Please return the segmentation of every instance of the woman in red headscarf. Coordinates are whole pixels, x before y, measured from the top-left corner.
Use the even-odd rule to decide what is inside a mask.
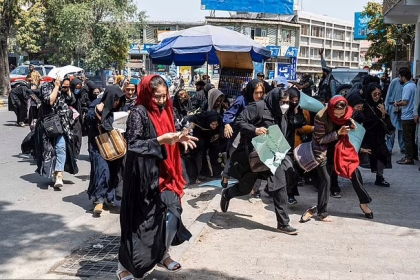
[[[317,214],[320,221],[329,221],[328,216],[327,207],[331,182],[331,173],[334,169],[339,176],[350,179],[360,202],[360,206],[366,218],[373,219],[373,214],[367,205],[372,200],[364,188],[362,178],[360,172],[357,168],[359,164],[358,153],[349,141],[348,134],[350,130],[355,128],[355,124],[351,118],[353,110],[348,104],[347,100],[341,96],[335,96],[329,100],[327,107],[318,112],[315,118],[312,146],[312,150],[318,165],[316,169],[319,177],[318,195]],[[300,221],[305,222],[309,220],[313,214],[314,209],[312,208],[307,210]]]
[[[127,121],[126,137],[128,148],[124,176],[123,194],[120,219],[121,227],[121,241],[119,253],[119,264],[117,274],[120,279],[129,279],[140,278],[157,264],[162,266],[171,271],[178,271],[182,266],[177,262],[172,260],[168,253],[170,245],[178,245],[191,237],[190,233],[184,226],[181,219],[182,208],[181,199],[184,193],[185,180],[182,175],[182,167],[178,143],[183,144],[184,148],[194,148],[197,139],[181,132],[176,132],[174,124],[173,109],[165,79],[157,75],[143,77],[140,86],[140,90],[135,106],[131,111]]]

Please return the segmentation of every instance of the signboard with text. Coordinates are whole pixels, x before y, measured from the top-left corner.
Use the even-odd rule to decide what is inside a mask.
[[[368,27],[370,20],[371,22],[371,17],[364,15],[363,16],[361,12],[357,12],[355,13],[354,32],[354,39],[357,40],[366,40],[368,36],[371,32]]]
[[[265,13],[274,14],[289,15],[293,15],[294,11],[293,7],[294,5],[294,0],[257,0],[259,1],[251,0],[244,0],[240,1],[236,0],[201,0],[201,10],[218,10],[225,11],[244,12]]]
[[[278,57],[280,54],[281,47],[279,46],[266,46],[267,49],[271,51],[271,57],[274,58]]]

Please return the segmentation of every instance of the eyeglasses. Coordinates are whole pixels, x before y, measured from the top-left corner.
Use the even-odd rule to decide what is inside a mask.
[[[372,92],[372,96],[375,97],[381,96],[381,92]]]
[[[347,108],[345,107],[334,107],[334,110],[341,111],[341,110],[345,110]]]
[[[70,87],[68,86],[63,86],[60,88],[64,89],[68,89]]]
[[[286,100],[282,101],[284,100],[279,101],[283,104],[289,104],[290,103],[289,100]]]

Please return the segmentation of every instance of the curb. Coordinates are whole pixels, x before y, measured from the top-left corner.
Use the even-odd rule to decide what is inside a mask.
[[[8,104],[8,100],[6,99],[0,99],[0,107],[6,107]]]
[[[219,206],[220,198],[220,194],[216,194],[211,200],[205,209],[194,221],[188,228],[192,235],[191,239],[188,241],[187,246],[179,246],[171,247],[171,254],[173,254],[176,259],[182,260],[185,253],[193,246],[194,246],[197,240],[201,235],[207,225],[216,213],[216,210]]]

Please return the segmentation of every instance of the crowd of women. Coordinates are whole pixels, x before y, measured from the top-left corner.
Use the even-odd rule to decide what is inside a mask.
[[[208,177],[220,178],[223,189],[220,203],[221,211],[227,212],[231,198],[253,193],[258,194],[262,182],[266,182],[265,191],[273,198],[278,231],[295,236],[298,231],[290,225],[287,203],[295,205],[299,182],[304,181],[314,184],[318,190],[318,203],[302,215],[301,222],[309,221],[314,213],[322,221],[328,221],[327,203],[330,196],[341,197],[337,179],[338,175],[350,179],[360,202],[360,207],[366,218],[373,219],[373,214],[367,205],[372,200],[363,185],[357,152],[346,147],[347,134],[360,123],[366,130],[361,152],[369,156],[372,172],[376,172],[376,185],[390,187],[384,178],[384,169],[390,167],[390,154],[385,144],[385,131],[380,122],[389,117],[384,109],[379,83],[372,77],[366,78],[364,84],[356,85],[346,97],[334,96],[320,112],[312,113],[299,107],[301,92],[293,87],[286,89],[280,86],[266,92],[264,84],[256,79],[249,82],[241,95],[231,103],[225,95],[209,83],[196,82],[197,92],[192,98],[186,90],[179,90],[171,100],[165,80],[157,75],[144,76],[139,85],[126,82],[121,85],[109,85],[98,99],[99,89],[94,83],[77,79],[56,80],[41,87],[39,95],[41,105],[33,135],[35,156],[38,166],[37,172],[53,180],[55,189],[63,187],[63,172],[78,173],[77,162],[83,136],[87,136],[89,157],[91,166],[88,196],[94,204],[94,214],[100,215],[105,204],[120,205],[121,242],[117,275],[122,280],[142,276],[157,264],[172,272],[181,269],[181,265],[170,257],[168,249],[189,239],[191,235],[183,225],[181,200],[186,185],[197,183]],[[255,153],[251,140],[256,136],[266,134],[271,125],[278,125],[291,148],[275,172],[265,168]],[[118,111],[129,112],[124,135],[127,145],[127,155],[115,160],[106,160],[101,154],[95,138],[99,135],[113,130],[114,114]],[[50,122],[61,127],[59,135],[50,134],[57,128],[45,129]],[[229,177],[238,181],[229,186]]]

